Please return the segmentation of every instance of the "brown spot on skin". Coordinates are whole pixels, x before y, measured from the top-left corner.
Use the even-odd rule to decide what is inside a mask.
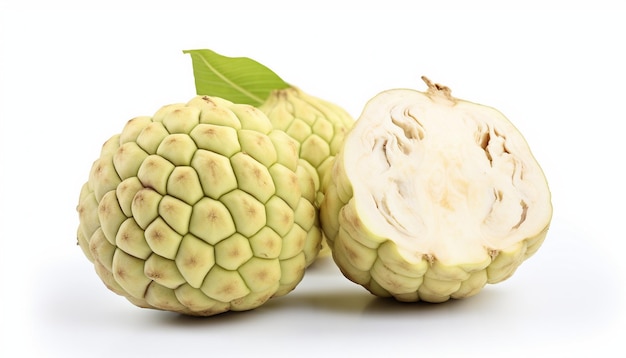
[[[99,177],[100,176],[101,176],[104,170],[103,166],[100,162],[96,167],[95,170],[95,176]]]
[[[267,186],[268,184],[267,178],[264,177],[263,172],[261,169],[253,165],[246,163],[245,165],[246,169],[254,179],[258,182],[263,186]]]
[[[219,292],[225,294],[229,295],[235,291],[236,289],[235,285],[231,284],[233,283],[229,283],[227,284],[222,286]]]
[[[96,241],[95,240],[89,242],[89,248],[92,253],[95,257],[99,257],[100,255],[100,247],[97,243],[96,245]],[[79,244],[78,242],[77,244]]]
[[[122,193],[123,193],[127,190],[129,186],[127,182],[124,181],[118,185],[118,190]]]
[[[263,241],[263,245],[264,245],[266,249],[267,247],[267,251],[273,251],[273,249],[276,245],[276,244],[273,240],[268,237]],[[268,256],[266,255],[265,255],[266,257]]]
[[[359,218],[355,215],[352,215],[349,221],[351,224],[355,229],[359,229],[361,225],[360,222]]]
[[[140,207],[145,203],[145,199],[144,195],[141,191],[137,193],[133,199],[133,203]]]
[[[150,271],[146,273],[146,276],[154,280],[157,280],[163,277],[164,276],[161,272],[155,271]]]
[[[125,155],[127,151],[125,147],[126,146],[122,146],[118,148],[117,151],[116,156],[117,154],[118,158],[124,158]]]
[[[207,213],[206,218],[210,223],[215,223],[218,221],[219,217],[215,210],[212,210]]]
[[[149,158],[144,162],[146,166],[150,167],[148,168],[153,168],[158,166],[158,164],[154,158]]]
[[[176,211],[176,210],[175,206],[169,203],[166,203],[162,205],[163,211],[167,213],[172,213]]]
[[[347,247],[344,247],[344,249],[347,255],[353,260],[358,260],[359,256],[355,251]]]
[[[212,180],[213,181],[218,181],[219,177],[217,173],[218,163],[214,160],[210,159],[205,161],[204,165],[205,169],[205,173],[209,173]]]
[[[162,231],[157,229],[157,230],[152,231],[151,239],[157,242],[159,242],[163,241],[164,237],[164,235]]]
[[[255,301],[257,305],[261,305],[262,304],[271,298],[272,294],[267,294],[265,295],[260,297]]]
[[[216,133],[215,129],[211,127],[207,128],[206,127],[203,131],[203,134],[209,137],[214,137]]]
[[[125,272],[122,268],[118,268],[116,271],[116,275],[121,279],[124,279],[125,277]]]
[[[287,144],[288,145],[290,150],[294,153],[298,153],[298,148],[295,142],[291,141],[288,141]]]
[[[105,202],[101,202],[99,206],[99,213],[104,216],[106,217],[107,216],[111,213],[111,209],[109,205]]]
[[[176,175],[174,179],[177,182],[183,182],[187,180],[189,176],[188,172],[181,172]]]
[[[252,205],[250,204],[248,200],[244,200],[243,205],[245,206],[245,210],[249,217],[252,218],[253,218],[257,216],[257,212],[256,208]]]
[[[388,289],[388,291],[392,292],[400,290],[404,288],[404,286],[395,280],[391,279],[387,279],[386,281],[387,285],[391,285],[391,289]]]
[[[300,239],[299,241],[298,239],[298,247],[304,247],[306,239],[306,236],[302,235]]]
[[[199,263],[197,258],[195,257],[197,256],[189,256],[185,261],[185,266],[188,267],[196,267],[198,264]]]
[[[257,211],[254,207],[250,206],[247,208],[247,212],[250,217],[256,217]]]
[[[238,247],[234,247],[229,253],[229,256],[233,258],[235,258],[239,257],[241,253]]]
[[[151,137],[154,134],[151,134],[155,131],[154,126],[150,125],[147,125],[142,131],[142,135],[147,137]]]
[[[201,316],[210,316],[223,312],[223,310],[211,309],[205,309],[207,310],[198,311],[198,315]],[[184,305],[191,308],[195,306],[196,305],[192,303],[191,301]]]
[[[124,242],[128,242],[130,239],[130,235],[126,232],[124,232],[120,234],[120,240]]]
[[[265,142],[265,137],[261,135],[258,135],[256,141],[257,146],[262,147],[263,147],[263,146]]]
[[[292,174],[294,175],[290,175],[289,182],[290,180],[290,184],[294,187],[297,187],[299,184],[299,180],[296,174]]]

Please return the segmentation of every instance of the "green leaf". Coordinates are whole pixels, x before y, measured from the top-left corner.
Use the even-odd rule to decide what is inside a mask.
[[[273,90],[286,88],[291,86],[271,70],[265,66],[249,58],[243,57],[226,57],[206,48],[196,50],[186,50],[182,52],[191,55],[196,89],[197,94],[220,97],[236,103],[248,104],[258,106],[265,102]]]

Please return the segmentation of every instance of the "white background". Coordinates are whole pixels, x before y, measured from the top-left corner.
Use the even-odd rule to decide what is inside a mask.
[[[626,332],[624,234],[626,192],[624,135],[626,70],[624,8],[620,1],[393,1],[134,1],[105,2],[0,0],[0,297],[0,356],[75,357],[240,356],[394,356],[403,357],[474,356],[624,357],[626,353],[623,341]],[[335,102],[357,117],[366,101],[380,91],[401,86],[423,90],[421,74],[452,88],[454,96],[497,107],[522,131],[545,172],[553,194],[554,216],[548,238],[538,253],[523,264],[511,279],[486,288],[474,298],[437,305],[404,305],[378,299],[343,278],[329,259],[313,266],[296,290],[253,311],[194,319],[170,313],[137,308],[105,288],[76,244],[78,192],[103,142],[135,115],[150,115],[163,104],[186,101],[195,94],[190,59],[182,49],[209,48],[228,56],[248,56],[270,67],[289,82],[314,95]]]

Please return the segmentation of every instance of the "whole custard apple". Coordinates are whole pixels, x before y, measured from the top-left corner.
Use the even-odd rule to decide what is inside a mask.
[[[297,141],[299,145],[299,155],[305,161],[303,165],[309,169],[315,181],[316,203],[319,207],[330,180],[330,171],[335,158],[347,134],[354,124],[354,119],[346,110],[333,103],[308,94],[297,87],[292,86],[272,91],[268,99],[259,107],[268,117],[274,128],[284,131]],[[330,255],[330,250],[323,239],[320,256]]]
[[[268,99],[259,107],[268,117],[274,128],[284,131],[299,143],[299,155],[314,169],[317,192],[317,201],[320,202],[326,187],[329,177],[324,181],[325,176],[330,170],[335,157],[341,146],[346,135],[354,124],[354,120],[349,113],[335,104],[308,94],[296,87],[290,87],[272,91]]]
[[[208,316],[231,310],[238,311],[255,309],[272,297],[288,294],[301,281],[305,268],[316,258],[322,237],[315,205],[314,181],[298,156],[298,144],[283,131],[275,130],[266,115],[250,105],[236,104],[218,97],[198,96],[186,103],[164,106],[152,116],[136,117],[128,122],[121,133],[110,138],[103,146],[100,157],[94,162],[87,181],[82,188],[77,209],[79,214],[78,243],[107,287],[139,307],[173,311],[189,315]]]
[[[400,301],[419,301],[438,302],[475,295],[488,283],[497,283],[510,277],[522,262],[536,252],[546,236],[552,215],[551,195],[545,176],[522,135],[504,115],[495,109],[452,97],[450,89],[423,78],[429,87],[426,93],[408,89],[394,89],[380,93],[369,101],[347,137],[333,167],[331,184],[326,191],[320,210],[321,223],[336,263],[347,278],[363,286],[374,295],[394,298]]]

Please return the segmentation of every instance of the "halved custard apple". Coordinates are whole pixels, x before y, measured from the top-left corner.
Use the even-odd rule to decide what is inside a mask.
[[[321,223],[336,263],[347,278],[363,286],[374,295],[405,301],[440,302],[475,295],[488,283],[497,283],[510,277],[522,262],[536,252],[546,236],[552,215],[551,196],[546,178],[523,136],[503,114],[493,108],[454,98],[449,88],[433,83],[424,77],[429,89],[425,92],[408,89],[392,89],[379,94],[369,101],[347,137],[332,169],[332,177],[320,209]]]

